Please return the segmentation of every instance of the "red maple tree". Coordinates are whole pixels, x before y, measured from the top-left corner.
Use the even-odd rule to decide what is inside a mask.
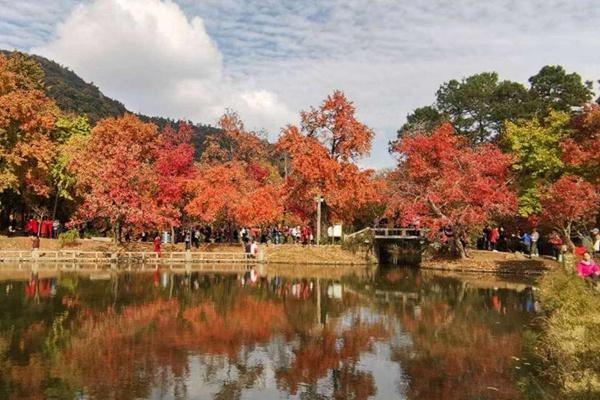
[[[351,223],[366,205],[379,202],[380,198],[381,181],[375,178],[374,170],[361,170],[354,162],[357,158],[367,155],[370,148],[373,131],[354,117],[355,110],[353,104],[346,99],[342,92],[336,91],[324,101],[320,107],[301,114],[302,122],[301,129],[291,125],[284,129],[277,144],[278,148],[284,152],[289,160],[285,188],[287,209],[305,221],[313,218],[315,211],[314,198],[322,195],[326,204],[330,220]]]
[[[399,163],[397,169],[389,174],[389,182],[390,187],[387,214],[402,225],[417,224],[430,229],[430,235],[436,235],[442,227],[451,227],[455,237],[463,238],[470,230],[497,216],[515,212],[517,203],[515,194],[510,190],[508,183],[511,160],[510,156],[502,153],[496,146],[490,144],[482,145],[476,148],[470,147],[463,137],[456,135],[451,125],[443,124],[430,134],[420,133],[400,139],[392,148],[398,155]],[[467,257],[460,240],[454,240],[455,249],[459,256]]]
[[[571,237],[574,230],[589,222],[593,222],[598,214],[598,207],[600,203],[600,197],[592,184],[579,177],[569,175],[565,175],[548,187],[541,197],[542,211],[542,220],[561,233],[566,244],[573,250],[574,246]]]
[[[100,220],[107,221],[114,231],[116,239],[120,240],[120,230],[123,225],[131,225],[138,228],[150,227],[155,228],[166,223],[158,202],[159,192],[158,178],[154,164],[155,156],[159,147],[159,139],[155,124],[141,122],[135,115],[127,114],[119,118],[109,118],[99,121],[92,130],[83,151],[71,160],[70,165],[77,177],[77,183],[82,202],[75,215],[74,222]]]
[[[580,175],[597,185],[600,185],[600,105],[596,104],[590,104],[585,106],[583,112],[573,119],[573,129],[570,135],[561,143],[562,157],[563,161]]]
[[[188,188],[191,198],[185,209],[191,217],[203,222],[211,223],[217,221],[233,223],[239,226],[255,226],[278,222],[283,216],[282,180],[274,166],[269,162],[266,142],[260,139],[255,132],[246,131],[241,120],[237,114],[229,112],[222,117],[219,123],[223,133],[208,138],[201,162],[197,165],[193,178],[188,181]]]
[[[180,122],[176,132],[169,124],[160,133],[156,150],[154,165],[158,180],[158,194],[156,198],[162,219],[161,225],[179,226],[185,204],[185,191],[187,180],[193,175],[193,164],[194,146],[190,143],[192,135],[192,128],[188,123]]]

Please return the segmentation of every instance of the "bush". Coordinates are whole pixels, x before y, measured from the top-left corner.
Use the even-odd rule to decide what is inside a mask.
[[[67,245],[71,245],[76,243],[78,238],[79,238],[79,233],[77,230],[73,229],[68,231],[60,233],[58,237],[61,247],[63,247]]]

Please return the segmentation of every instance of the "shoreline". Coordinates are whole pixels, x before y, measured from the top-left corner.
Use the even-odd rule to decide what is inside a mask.
[[[454,271],[455,272],[471,272],[492,273],[506,275],[521,275],[525,276],[538,275],[542,275],[546,272],[556,269],[562,265],[557,261],[543,257],[538,257],[530,258],[520,253],[511,253],[495,252],[480,250],[471,250],[471,258],[463,259],[437,259],[425,260],[421,262],[420,268],[426,270]]]

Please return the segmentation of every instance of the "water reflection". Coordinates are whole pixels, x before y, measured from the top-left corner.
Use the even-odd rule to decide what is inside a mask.
[[[335,399],[399,398],[418,399],[514,399],[520,396],[514,381],[513,358],[521,353],[521,333],[539,307],[529,283],[509,282],[489,277],[452,276],[397,269],[346,275],[305,271],[298,275],[251,270],[228,274],[197,272],[178,273],[161,269],[149,272],[79,274],[75,273],[32,274],[26,279],[0,281],[0,398],[28,399],[63,398],[110,399],[204,399],[270,398]]]

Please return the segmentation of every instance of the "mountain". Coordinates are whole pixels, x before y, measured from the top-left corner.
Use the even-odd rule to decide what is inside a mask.
[[[47,96],[55,100],[60,109],[66,112],[82,115],[86,115],[92,124],[103,118],[120,116],[129,111],[122,103],[103,94],[99,88],[92,83],[86,82],[73,71],[53,61],[38,55],[28,55],[39,63],[44,72],[45,89]],[[199,124],[188,121],[193,129],[192,141],[195,146],[197,159],[201,153],[206,136],[220,133],[219,129],[212,126]],[[176,124],[174,120],[166,118],[137,114],[143,121],[155,123],[161,129],[168,124]],[[0,49],[0,52],[8,56],[12,52]]]

